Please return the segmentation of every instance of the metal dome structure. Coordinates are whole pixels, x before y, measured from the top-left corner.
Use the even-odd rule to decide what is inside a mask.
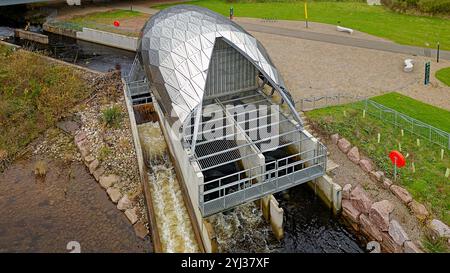
[[[278,91],[294,113],[295,118],[302,124],[300,118],[294,109],[293,103],[281,76],[261,43],[237,24],[219,14],[202,7],[187,5],[178,5],[159,12],[151,17],[142,29],[138,51],[138,57],[145,72],[155,88],[154,95],[166,113],[184,123],[194,110],[201,108],[203,99],[209,96],[243,90],[247,87],[254,87],[257,83],[257,76],[262,74],[268,84]],[[210,73],[216,49],[228,49],[238,54],[228,54],[229,64],[228,72],[223,70]],[[217,87],[217,82],[222,83],[221,87]]]

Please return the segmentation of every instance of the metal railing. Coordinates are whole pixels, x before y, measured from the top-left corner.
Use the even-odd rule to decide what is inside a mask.
[[[314,96],[307,98],[303,98],[296,102],[296,105],[300,105],[300,111],[308,111],[321,108],[355,102],[367,99],[367,96],[359,95],[355,95],[341,94],[339,93],[334,95]]]
[[[305,151],[274,161],[265,164],[261,166],[257,166],[224,176],[198,185],[199,197],[199,206],[203,216],[207,216],[234,207],[238,205],[258,199],[268,194],[275,193],[306,182],[311,181],[324,175],[326,168],[326,147],[318,141],[316,149]],[[314,157],[309,157],[289,163],[289,159],[313,153]],[[214,185],[211,189],[205,191],[206,185]],[[233,182],[223,182],[235,178]]]
[[[364,100],[364,110],[369,114],[379,119],[390,123],[397,127],[398,127],[418,136],[426,139],[433,143],[450,150],[450,133],[444,131],[425,123],[401,113],[369,99]]]

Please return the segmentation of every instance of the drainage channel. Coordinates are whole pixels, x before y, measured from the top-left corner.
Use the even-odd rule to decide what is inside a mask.
[[[148,181],[150,188],[151,196],[156,222],[161,244],[162,252],[175,253],[188,253],[199,252],[199,249],[192,226],[191,220],[185,206],[180,186],[176,176],[175,171],[167,153],[167,149],[165,141],[158,123],[156,122],[147,122],[137,126],[140,141],[142,147],[144,160],[148,168]]]

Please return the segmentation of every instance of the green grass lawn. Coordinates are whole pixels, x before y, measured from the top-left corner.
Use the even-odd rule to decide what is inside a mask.
[[[306,112],[306,116],[312,121],[313,125],[327,135],[337,133],[346,138],[354,145],[358,146],[361,152],[373,160],[380,170],[393,180],[393,168],[387,154],[392,150],[400,148],[397,144],[401,143],[401,152],[405,155],[409,154],[407,158],[407,165],[399,171],[399,178],[396,183],[400,184],[409,190],[415,199],[422,203],[438,218],[450,225],[450,184],[449,178],[445,178],[446,168],[450,168],[450,158],[449,151],[445,150],[444,159],[440,159],[440,146],[432,144],[426,140],[422,140],[421,145],[417,146],[416,141],[417,137],[407,132],[401,137],[400,129],[369,115],[363,118],[362,111],[351,104],[341,106],[331,107]],[[377,133],[381,133],[381,142],[377,143]],[[412,169],[412,161],[415,165],[415,173]],[[344,109],[347,115],[344,116]]]
[[[70,67],[53,63],[33,53],[22,50],[15,50],[0,44],[0,156],[0,173],[5,165],[3,159],[11,159],[27,145],[44,131],[55,123],[59,117],[78,102],[88,96],[91,91],[82,77],[80,72]]]
[[[337,24],[391,40],[401,44],[421,46],[424,47],[428,42],[433,48],[439,40],[443,49],[450,50],[450,20],[436,17],[416,16],[396,13],[380,6],[368,6],[367,4],[359,2],[310,2],[308,5],[308,17],[310,21],[332,24]],[[256,2],[239,1],[232,3],[222,0],[199,0],[186,3],[208,8],[225,16],[229,16],[229,8],[233,6],[235,16],[242,17],[269,18],[274,18],[286,20],[304,20],[304,6],[303,1],[271,2]],[[151,7],[162,9],[176,4],[165,4]]]
[[[439,80],[448,86],[450,86],[450,67],[446,67],[448,68],[444,68],[437,71],[435,75],[438,80]]]
[[[450,132],[450,112],[446,110],[427,104],[421,102],[395,92],[371,98],[372,100],[384,105],[390,108],[414,118],[444,131]]]
[[[117,20],[120,22],[123,20],[142,18],[146,20],[148,17],[148,15],[137,11],[125,10],[109,10],[111,11],[97,12],[91,13],[84,15],[78,15],[71,18],[66,19],[60,22],[56,22],[53,24],[59,24],[64,27],[77,30],[82,30],[83,27],[97,29],[130,36],[138,36],[140,30],[143,25],[129,26],[124,26],[116,27],[112,24]]]

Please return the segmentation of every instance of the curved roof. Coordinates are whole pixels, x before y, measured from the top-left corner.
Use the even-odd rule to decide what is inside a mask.
[[[284,82],[261,43],[237,24],[220,15],[205,8],[189,5],[180,5],[165,9],[152,16],[142,29],[138,52],[147,74],[149,73],[160,98],[166,97],[165,108],[169,107],[168,111],[173,110],[182,123],[196,107],[202,103],[208,69],[216,38],[221,38],[238,51],[257,67],[273,86],[279,90],[285,90]]]

